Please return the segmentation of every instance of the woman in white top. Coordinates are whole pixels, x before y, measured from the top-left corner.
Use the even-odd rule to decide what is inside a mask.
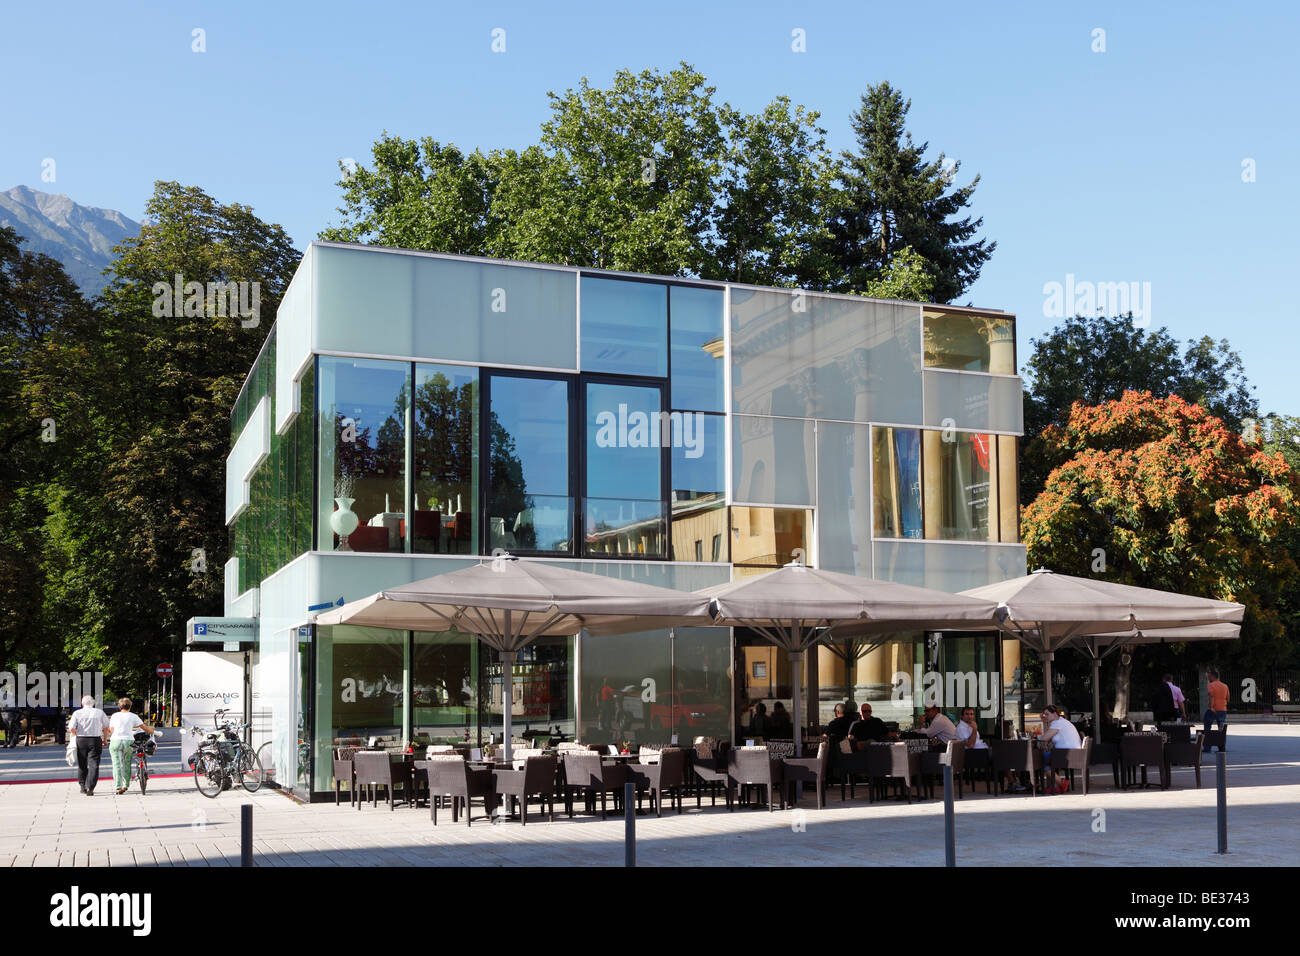
[[[140,717],[131,712],[132,700],[124,697],[118,700],[119,711],[109,718],[109,725],[112,731],[109,746],[113,769],[115,789],[117,794],[124,794],[131,782],[132,768],[133,741],[135,733],[139,728],[153,734],[153,728],[143,722]]]

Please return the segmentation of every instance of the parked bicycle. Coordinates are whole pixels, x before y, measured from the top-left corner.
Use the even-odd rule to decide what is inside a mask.
[[[142,795],[146,792],[149,775],[147,758],[155,754],[156,750],[156,740],[161,738],[161,732],[150,733],[143,730],[134,732],[132,758],[135,765],[135,775],[139,781],[140,789]]]
[[[190,764],[193,769],[196,788],[205,796],[214,798],[237,783],[250,793],[259,790],[265,777],[258,755],[243,741],[241,734],[249,725],[243,722],[221,722],[221,718],[229,711],[224,709],[214,712],[215,733],[208,733],[198,728],[190,728],[191,732],[204,738],[195,754],[190,757]]]

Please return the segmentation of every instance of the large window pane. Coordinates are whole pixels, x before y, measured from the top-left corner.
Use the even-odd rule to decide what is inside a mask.
[[[670,641],[666,629],[611,637],[582,637],[579,695],[581,702],[580,740],[590,743],[666,743],[675,731],[672,707],[671,656]]]
[[[924,314],[924,336],[925,366],[941,368],[1015,375],[1015,326],[1013,317],[1002,315],[986,315],[964,312],[947,312],[927,309]]]
[[[670,290],[671,382],[673,404],[676,408],[718,412],[724,411],[724,295],[722,290],[674,286]]]
[[[654,707],[660,714],[667,709],[671,725],[681,745],[688,746],[699,736],[708,736],[731,740],[729,707],[731,684],[728,674],[731,662],[731,637],[729,628],[692,627],[676,629],[673,650],[673,686],[671,695],[660,693]]]
[[[812,564],[810,547],[812,511],[799,509],[779,509],[736,506],[732,508],[732,558],[737,576],[749,573],[759,573],[784,566],[794,560],[796,552],[803,563]]]
[[[320,393],[320,482],[318,547],[322,550],[346,550],[375,552],[404,551],[403,529],[406,491],[406,441],[411,368],[408,363],[322,357],[319,361]]]
[[[364,741],[373,736],[382,738],[385,745],[399,746],[403,741],[407,632],[385,629],[337,626],[317,628],[317,689],[316,714],[318,733],[331,739],[359,737]]]
[[[478,742],[477,669],[481,645],[474,637],[456,632],[430,633],[417,632],[414,636],[414,650],[411,663],[412,699],[412,736],[418,745],[439,744],[468,741]]]
[[[740,413],[863,422],[921,422],[921,307],[881,302],[863,298],[822,295],[804,292],[755,290],[732,287],[731,310],[732,409]]]
[[[853,574],[869,575],[871,525],[868,490],[870,469],[870,426],[839,423],[818,422],[818,519],[819,525],[817,567]]]
[[[877,538],[922,538],[922,534],[920,430],[878,427],[873,430],[874,533]]]
[[[415,553],[479,553],[478,489],[479,485],[479,410],[478,371],[472,367],[417,365],[415,372],[414,413],[414,453],[412,542]]]
[[[926,370],[922,375],[925,398],[925,425],[938,428],[953,427],[961,429],[1023,432],[1023,390],[1020,378],[934,370]]]
[[[569,416],[569,385],[568,380],[494,375],[489,380],[490,398],[488,504],[489,547],[523,551],[567,552],[571,550],[573,504],[570,491]]]
[[[667,287],[660,284],[585,277],[581,278],[581,302],[580,309],[582,370],[662,378],[667,376]]]
[[[665,523],[661,482],[661,466],[664,442],[685,445],[686,425],[696,426],[694,415],[661,421],[661,390],[657,388],[589,382],[585,385],[586,424],[585,429],[586,483],[584,553],[635,556],[663,556]]]
[[[989,506],[994,497],[992,480],[994,473],[992,457],[993,435],[960,432],[948,434],[951,440],[944,440],[944,433],[926,431],[924,500],[927,537],[954,540],[982,541],[997,540],[997,512]]]
[[[512,734],[528,741],[540,733],[543,745],[552,730],[572,737],[574,730],[573,706],[571,696],[573,649],[574,637],[551,637],[538,640],[519,652],[518,658],[512,668]],[[501,738],[504,710],[504,685],[502,664],[495,653],[484,653],[482,657],[484,677],[483,735],[495,734],[497,740]]]
[[[724,419],[720,416],[683,412],[684,429],[695,438],[672,448],[672,559],[682,561],[728,561],[730,536],[725,505]]]
[[[814,423],[808,420],[738,416],[734,416],[732,434],[733,458],[733,494],[736,501],[778,505],[813,505],[815,455],[814,440]]]

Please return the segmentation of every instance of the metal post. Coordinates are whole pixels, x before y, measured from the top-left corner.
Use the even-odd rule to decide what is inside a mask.
[[[504,759],[508,765],[512,759],[512,735],[513,681],[513,665],[518,653],[502,651],[500,655],[503,677],[503,737]],[[510,612],[506,612],[507,618],[507,630],[509,626]]]
[[[244,802],[241,807],[241,867],[253,867],[253,804]]]
[[[1054,658],[1054,651],[1044,651],[1039,654],[1043,667],[1044,679],[1044,693],[1045,695],[1044,706],[1053,704],[1052,669],[1052,665]]]
[[[1093,670],[1093,709],[1094,713],[1093,736],[1094,745],[1101,742],[1101,715],[1100,692],[1101,660],[1095,649],[1092,656]]]
[[[788,654],[791,668],[794,750],[795,757],[801,756],[802,733],[801,692],[802,663],[804,658],[804,651],[791,651]]]
[[[1226,753],[1221,747],[1216,753],[1217,785],[1217,822],[1218,854],[1227,854],[1227,816],[1226,793]]]
[[[636,867],[636,847],[635,820],[636,816],[634,786],[633,782],[626,782],[624,788],[625,834],[625,867]]]
[[[953,769],[950,761],[943,763],[944,789],[945,843],[945,866],[950,868],[955,867],[955,827],[953,797]]]

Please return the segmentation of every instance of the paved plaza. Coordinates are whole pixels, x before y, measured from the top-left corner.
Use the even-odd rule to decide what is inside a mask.
[[[427,809],[302,805],[268,788],[252,796],[236,790],[212,800],[198,794],[190,777],[152,779],[148,794],[114,795],[111,781],[101,781],[94,798],[83,797],[73,782],[9,783],[52,776],[62,764],[61,747],[0,751],[0,866],[173,865],[226,866],[239,864],[240,805],[254,805],[255,855],[260,866],[508,866],[521,865],[622,866],[624,827],[622,817],[533,818],[525,828],[515,820],[492,824],[479,817],[470,828],[441,812],[435,829]],[[956,803],[957,865],[1214,866],[1294,865],[1300,857],[1300,725],[1240,724],[1231,727],[1229,763],[1229,856],[1215,855],[1215,773],[1212,756],[1197,791],[1191,769],[1174,769],[1172,790],[1114,791],[1109,767],[1094,769],[1094,792],[1046,797],[984,795],[983,786]],[[637,819],[637,856],[639,865],[688,866],[739,865],[943,865],[943,800],[868,804],[862,787],[857,800],[841,802],[838,787],[831,788],[827,809],[819,812],[808,792],[799,812],[714,808],[695,809],[692,798],[683,814],[643,815]],[[155,761],[162,772],[175,768],[175,745],[162,749]]]

